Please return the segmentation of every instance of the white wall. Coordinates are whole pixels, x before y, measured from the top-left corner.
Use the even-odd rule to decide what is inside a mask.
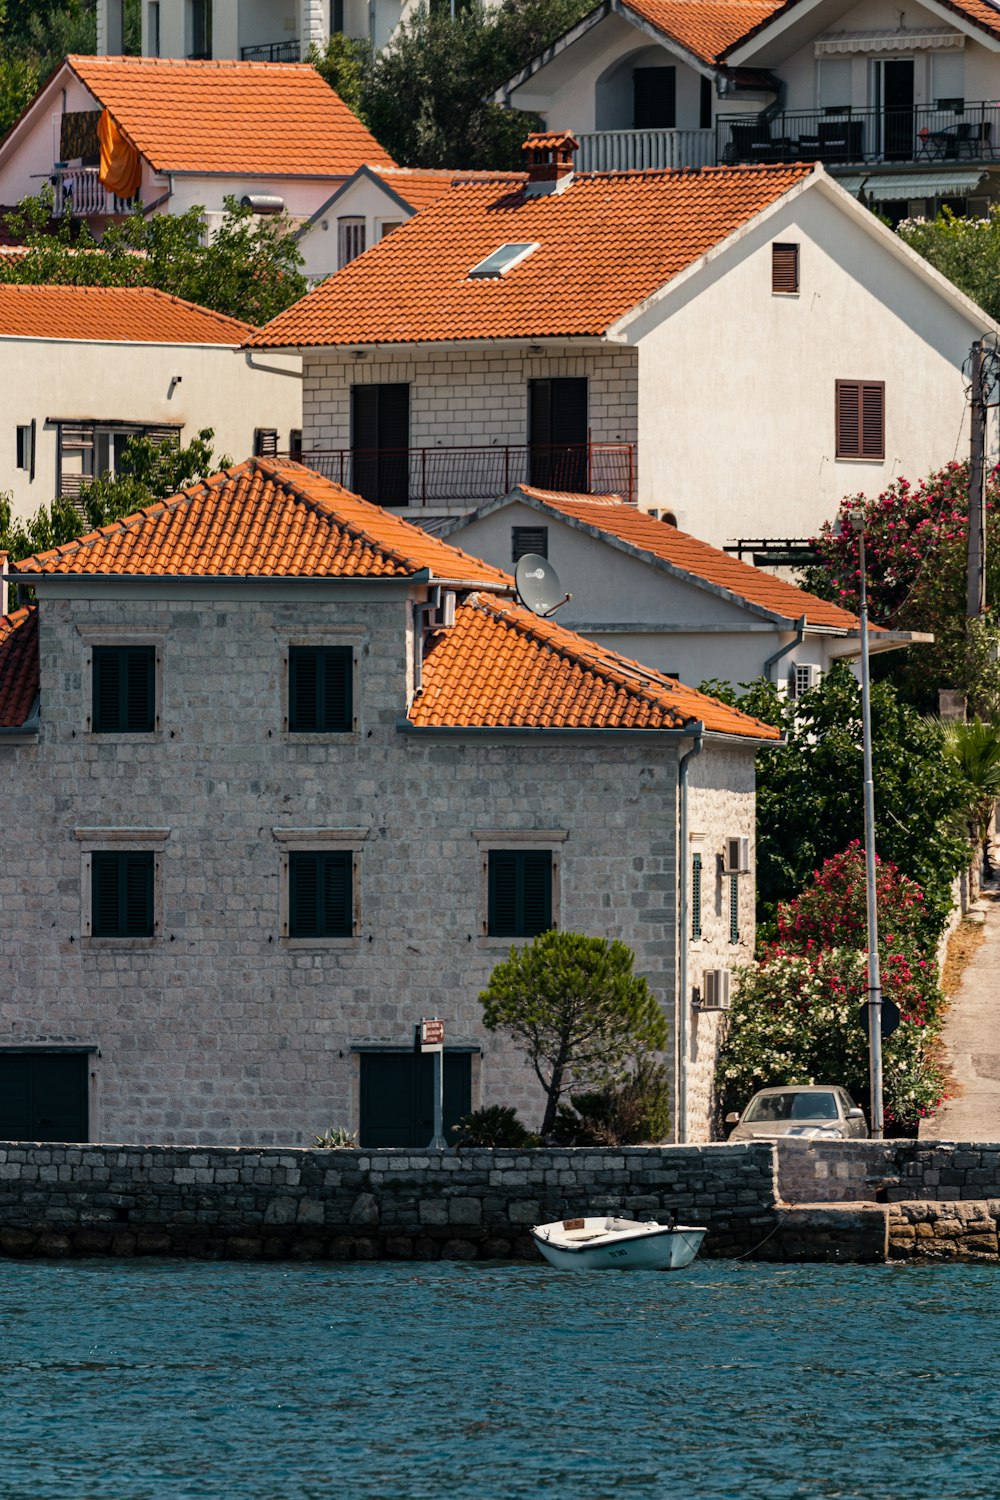
[[[48,182],[60,150],[59,118],[63,112],[96,110],[100,107],[92,95],[75,76],[67,72],[60,81],[60,86],[48,88],[32,108],[31,114],[19,131],[16,147],[8,140],[5,149],[0,149],[0,203],[14,205],[26,197],[37,195]]]
[[[12,492],[14,515],[28,516],[55,497],[57,473],[57,431],[53,420],[86,419],[157,424],[182,423],[181,442],[189,442],[202,427],[214,428],[213,451],[239,462],[252,453],[254,427],[277,428],[280,448],[287,450],[290,430],[301,425],[301,381],[292,374],[271,373],[266,367],[294,372],[300,367],[297,357],[257,353],[254,360],[264,368],[250,369],[242,352],[223,346],[100,344],[1,338],[3,420],[0,424],[0,491]],[[16,427],[37,421],[35,479],[16,467]],[[181,383],[169,389],[174,375],[181,375]]]
[[[412,216],[412,210],[402,207],[396,199],[377,182],[365,176],[353,183],[315,223],[302,230],[297,244],[306,261],[302,269],[312,286],[338,271],[338,219],[360,217],[365,220],[366,250],[379,241],[385,225],[403,222]]]

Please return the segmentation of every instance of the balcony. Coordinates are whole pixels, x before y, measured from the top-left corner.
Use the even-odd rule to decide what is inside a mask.
[[[1000,158],[1000,103],[953,101],[949,107],[916,105],[908,108],[793,112],[783,112],[764,122],[758,117],[723,117],[718,120],[718,160],[722,163],[817,161],[833,165],[863,163],[873,166],[885,163],[924,164],[966,162],[988,164]]]
[[[66,168],[57,164],[53,170],[52,181],[55,197],[53,212],[56,216],[66,214],[80,218],[95,216],[126,214],[136,205],[137,199],[124,200],[109,192],[100,181],[98,167],[80,167]]]
[[[579,149],[576,155],[576,168],[582,171],[658,170],[715,165],[716,141],[714,129],[664,130],[622,130],[585,133],[579,136]]]
[[[240,56],[242,61],[273,63],[299,63],[301,59],[301,44],[298,39],[259,44],[241,47]]]
[[[290,455],[312,469],[376,504],[392,507],[459,509],[469,508],[507,493],[513,486],[526,482],[541,488],[579,493],[615,493],[631,503],[635,498],[635,445],[630,443],[588,443],[575,446],[505,445],[368,450],[358,449],[318,450]]]

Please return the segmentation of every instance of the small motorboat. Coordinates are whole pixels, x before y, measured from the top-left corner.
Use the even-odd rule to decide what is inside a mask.
[[[684,1268],[696,1257],[707,1228],[599,1216],[573,1218],[532,1227],[531,1234],[540,1252],[552,1266],[562,1269],[649,1269],[664,1270]]]

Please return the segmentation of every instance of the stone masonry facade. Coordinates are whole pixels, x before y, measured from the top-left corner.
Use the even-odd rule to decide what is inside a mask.
[[[677,741],[665,736],[423,739],[400,733],[412,656],[411,616],[404,591],[383,585],[271,591],[235,584],[132,586],[129,598],[99,584],[85,597],[44,597],[41,606],[42,729],[38,743],[0,748],[6,787],[5,854],[0,880],[0,1047],[89,1049],[91,1138],[211,1145],[302,1145],[330,1124],[358,1129],[363,1048],[408,1049],[420,1015],[442,1015],[450,1044],[472,1051],[472,1104],[513,1103],[532,1127],[541,1115],[541,1091],[519,1052],[482,1029],[478,994],[510,941],[484,937],[486,852],[492,846],[551,847],[556,867],[554,916],[559,926],[626,941],[673,1024],[676,963]],[[295,842],[354,851],[355,935],[325,942],[289,940],[281,927],[286,851]],[[356,731],[336,736],[287,735],[284,724],[288,644],[349,643],[356,661]],[[150,735],[91,734],[88,727],[91,648],[110,641],[156,642],[160,726]],[[88,937],[88,860],[96,849],[154,849],[156,932],[150,940]],[[714,861],[725,837],[753,831],[753,749],[708,741],[692,768],[693,821]],[[707,1139],[716,1017],[697,1020],[690,1139]],[[692,957],[692,983],[705,956],[731,965],[750,953],[752,878],[742,885],[741,942],[729,945],[723,919],[707,921],[702,958]]]

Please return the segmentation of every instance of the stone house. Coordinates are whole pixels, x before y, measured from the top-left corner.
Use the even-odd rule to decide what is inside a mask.
[[[297,442],[301,421],[301,367],[297,357],[247,357],[240,346],[253,331],[250,325],[153,289],[4,284],[0,285],[0,388],[6,419],[0,430],[0,491],[11,495],[13,514],[25,518],[56,497],[77,496],[83,483],[104,473],[114,473],[128,438],[140,435],[187,444],[201,429],[212,428],[217,455],[273,450]]]
[[[513,944],[551,925],[623,939],[670,1018],[677,1135],[708,1138],[712,1073],[730,966],[751,955],[754,933],[754,753],[775,730],[534,615],[513,599],[509,576],[296,465],[250,460],[137,515],[14,567],[11,577],[34,588],[36,600],[0,622],[0,757],[8,790],[0,897],[0,1138],[96,1139],[188,1143],[303,1143],[331,1123],[356,1129],[366,1145],[427,1144],[429,1078],[413,1050],[413,1024],[428,1015],[444,1019],[447,1116],[483,1103],[512,1103],[537,1124],[542,1095],[521,1054],[482,1029],[478,992]]]
[[[794,698],[810,688],[839,660],[856,661],[861,650],[859,617],[791,583],[760,566],[753,566],[676,528],[669,520],[636,509],[615,496],[567,495],[520,486],[466,516],[446,523],[437,533],[496,566],[511,569],[525,553],[544,556],[556,568],[561,588],[571,596],[558,612],[560,623],[661,673],[692,684],[712,679],[738,684],[762,677],[775,682]],[[870,626],[870,654],[897,649],[928,637]],[[761,561],[780,560],[782,554],[759,554]]]
[[[303,450],[310,464],[380,504],[424,520],[463,513],[525,482],[538,489],[619,494],[644,510],[670,511],[680,527],[715,545],[760,538],[808,539],[848,493],[878,493],[895,475],[921,475],[967,449],[968,417],[963,366],[973,342],[993,321],[842,190],[819,165],[712,168],[699,172],[577,173],[572,136],[529,137],[527,174],[458,184],[255,335],[251,347],[300,353],[303,359]]]
[[[533,111],[554,128],[570,129],[580,138],[582,166],[607,170],[820,160],[855,194],[861,194],[894,222],[908,215],[934,215],[944,204],[959,213],[981,214],[1000,194],[1000,17],[994,5],[978,0],[925,0],[903,11],[889,0],[752,0],[720,6],[709,0],[606,0],[499,88],[497,102]]]
[[[222,214],[227,196],[248,201],[265,213],[283,210],[294,220],[305,220],[364,162],[391,166],[391,158],[312,66],[252,62],[71,55],[57,68],[0,144],[0,204],[12,206],[51,183],[55,196],[54,212],[86,220],[97,234],[108,220],[126,213],[140,198],[147,212],[181,214],[195,205],[206,209],[209,226]]]

